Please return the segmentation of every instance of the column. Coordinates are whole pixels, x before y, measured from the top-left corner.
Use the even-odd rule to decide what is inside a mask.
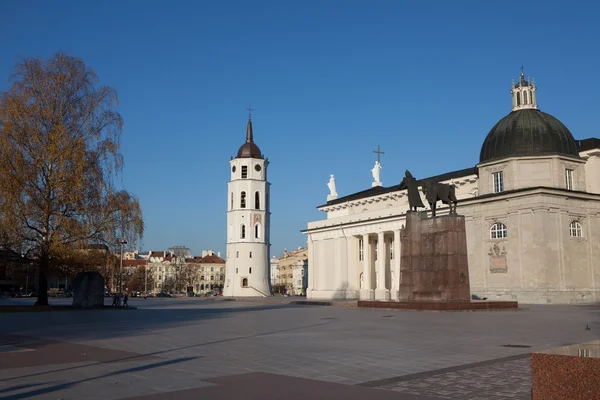
[[[363,236],[363,286],[361,290],[360,296],[361,300],[370,300],[374,299],[374,292],[372,288],[371,269],[372,258],[372,254],[370,242],[368,233]]]
[[[400,230],[394,230],[394,240],[393,244],[394,248],[394,257],[391,267],[394,272],[394,280],[393,285],[391,288],[391,299],[399,299],[399,292],[401,280],[401,274],[400,270],[401,264],[401,243]]]
[[[386,273],[385,269],[386,265],[386,261],[390,254],[386,250],[386,246],[385,241],[384,232],[380,231],[382,232],[378,232],[377,251],[377,259],[376,263],[377,277],[377,287],[375,297],[378,300],[389,300],[389,290],[387,290],[385,283],[385,279]]]
[[[312,240],[311,234],[309,232],[308,245],[308,262],[307,275],[308,285],[306,293],[307,299],[313,298],[312,292],[314,289],[314,281],[316,261],[314,250],[314,244]],[[278,284],[281,280],[279,274],[280,270],[278,272]]]

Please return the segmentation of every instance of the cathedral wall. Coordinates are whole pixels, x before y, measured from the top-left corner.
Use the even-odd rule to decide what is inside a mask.
[[[556,156],[548,157],[536,157],[523,157],[507,159],[496,162],[489,163],[480,166],[479,171],[480,178],[479,187],[480,194],[484,194],[493,193],[493,173],[503,171],[503,191],[508,191],[518,189],[538,187],[547,187],[566,188],[565,170],[570,169],[574,170],[573,177],[574,190],[584,191],[586,186],[586,170],[584,162],[576,159]]]
[[[472,294],[492,300],[517,300],[524,303],[574,303],[600,300],[600,206],[600,202],[589,201],[544,194],[530,195],[484,203],[459,206],[458,212],[466,215],[469,262]],[[490,228],[496,223],[505,224],[508,234],[506,238],[495,239],[491,237]],[[582,237],[571,237],[569,228],[572,221],[580,221],[583,231]]]
[[[586,185],[586,191],[590,193],[596,193],[600,194],[600,150],[597,155],[589,157],[585,165]]]

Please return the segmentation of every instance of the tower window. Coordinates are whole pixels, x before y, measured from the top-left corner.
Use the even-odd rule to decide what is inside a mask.
[[[252,267],[249,267],[249,272],[251,275],[252,271]]]
[[[247,278],[243,278],[242,281],[242,287],[248,287],[248,280]]]
[[[236,258],[239,258],[239,251],[236,251]]]
[[[246,179],[248,176],[247,166],[242,166],[242,168],[241,175],[242,179]]]
[[[581,224],[577,221],[572,221],[569,226],[569,231],[570,237],[582,237],[582,228]]]
[[[359,247],[359,261],[363,261],[364,257],[364,252],[363,239],[359,239],[359,243],[358,241]]]
[[[499,193],[504,191],[503,178],[503,171],[501,171],[493,173],[492,178],[493,176],[493,192],[495,193]]]
[[[501,223],[496,223],[494,224],[493,224],[490,230],[490,235],[492,239],[499,239],[506,238],[507,236],[507,226]]]
[[[241,225],[241,239],[245,239],[246,234],[245,229],[245,225]]]
[[[256,224],[255,227],[255,238],[257,238],[258,240],[259,236],[260,224]]]
[[[235,193],[231,192],[231,196],[229,197],[231,197],[230,201],[231,205],[230,203],[230,209],[233,209],[234,207],[234,194]]]
[[[573,179],[573,172],[575,172],[571,169],[567,169],[565,170],[566,188],[568,190],[574,190]]]
[[[521,99],[520,92],[517,92],[517,106],[520,106],[521,104]]]
[[[258,210],[259,208],[260,210],[260,193],[261,192],[257,191],[255,193],[255,206],[254,208]]]
[[[249,258],[252,258],[252,252],[249,252]]]
[[[528,98],[527,91],[524,91],[523,94],[524,103],[525,105],[528,104]]]
[[[236,275],[238,272],[238,268],[236,268]]]
[[[240,205],[241,208],[246,208],[246,192],[242,191],[244,192],[241,192],[241,196]]]

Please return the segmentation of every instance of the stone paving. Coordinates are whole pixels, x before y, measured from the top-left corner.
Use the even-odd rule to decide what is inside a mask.
[[[410,399],[526,399],[529,389],[529,352],[598,339],[600,331],[600,306],[530,306],[518,311],[488,312],[425,312],[376,310],[340,307],[293,305],[280,301],[249,302],[191,298],[187,299],[131,299],[130,304],[139,308],[131,311],[103,310],[32,313],[0,313],[0,397],[10,399],[116,399],[179,394],[177,398],[204,398],[212,389],[224,394],[234,386],[246,389],[230,398],[248,398],[242,393],[260,393],[269,382],[321,390],[334,396],[348,396],[348,389],[363,397]],[[501,347],[506,344],[532,346],[527,348]],[[272,398],[302,398],[281,396],[271,390]],[[584,330],[587,323],[593,329]]]

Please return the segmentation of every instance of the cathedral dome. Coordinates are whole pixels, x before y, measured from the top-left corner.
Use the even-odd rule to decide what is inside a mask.
[[[538,110],[537,101],[537,88],[534,81],[525,80],[525,75],[522,71],[517,85],[513,82],[511,87],[512,105],[512,112],[503,118],[491,129],[483,143],[480,154],[480,163],[502,159],[510,157],[527,156],[561,155],[579,157],[577,144],[573,136],[566,126],[553,116]]]
[[[249,116],[247,125],[246,142],[239,149],[236,158],[250,158],[263,159],[262,153],[257,145],[253,141],[253,135],[252,122]]]
[[[483,143],[480,154],[480,163],[511,157],[522,156],[563,155],[577,157],[579,156],[575,139],[566,126],[553,116],[535,109],[521,109],[512,112],[503,118],[491,129]]]

